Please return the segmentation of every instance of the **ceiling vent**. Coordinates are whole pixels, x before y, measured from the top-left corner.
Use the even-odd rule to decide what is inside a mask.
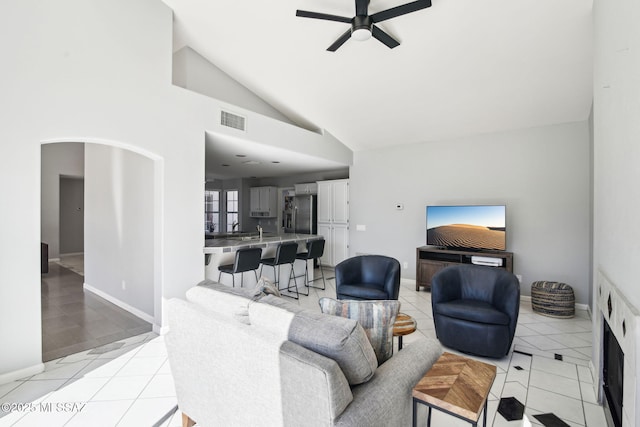
[[[223,126],[229,127],[243,131],[247,130],[246,129],[246,118],[242,116],[235,114],[222,110],[221,113],[221,119],[220,124]]]

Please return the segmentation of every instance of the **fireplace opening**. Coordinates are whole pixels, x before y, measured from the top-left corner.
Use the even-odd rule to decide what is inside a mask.
[[[605,397],[605,403],[609,410],[605,412],[610,423],[615,427],[622,427],[623,384],[624,354],[617,340],[606,321],[605,320],[603,335],[603,389]]]

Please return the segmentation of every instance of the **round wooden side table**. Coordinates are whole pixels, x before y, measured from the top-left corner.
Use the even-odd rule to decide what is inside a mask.
[[[410,334],[416,331],[417,323],[415,319],[408,315],[400,312],[397,316],[393,326],[393,336],[398,336],[398,350],[401,350],[403,345],[403,336]]]

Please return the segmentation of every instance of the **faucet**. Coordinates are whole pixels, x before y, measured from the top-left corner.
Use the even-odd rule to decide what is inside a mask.
[[[238,226],[239,224],[238,222],[234,222],[233,224],[232,222],[232,232],[235,232],[235,230]]]
[[[263,236],[263,230],[261,226],[259,225],[256,226],[257,231],[258,229],[259,235],[260,240],[262,240]]]

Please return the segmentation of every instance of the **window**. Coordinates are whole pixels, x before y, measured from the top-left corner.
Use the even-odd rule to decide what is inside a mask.
[[[234,231],[238,224],[238,190],[230,190],[226,192],[226,226],[228,232]]]
[[[220,231],[220,190],[205,190],[205,232],[209,232]]]

